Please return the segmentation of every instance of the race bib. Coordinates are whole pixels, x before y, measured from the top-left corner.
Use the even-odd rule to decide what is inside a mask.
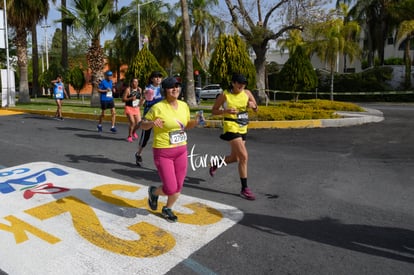
[[[132,106],[135,107],[139,106],[139,100],[138,99],[133,101],[132,102]]]
[[[55,93],[57,94],[54,96],[58,99],[64,98],[63,97],[63,92],[59,91]]]
[[[108,91],[107,93],[106,91],[106,97],[108,98],[112,98],[113,96],[113,95],[112,91]]]
[[[248,112],[239,112],[237,115],[237,122],[239,125],[240,126],[244,126],[248,125],[249,121]]]
[[[177,130],[179,131],[175,131],[169,132],[170,144],[178,144],[186,141],[187,140],[187,136],[185,131],[181,130]]]

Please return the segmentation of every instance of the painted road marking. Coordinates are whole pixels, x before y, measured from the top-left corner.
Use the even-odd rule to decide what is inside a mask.
[[[183,264],[193,270],[196,274],[203,275],[216,275],[216,273],[215,273],[206,267],[193,260],[189,258],[185,260],[184,259]]]
[[[160,216],[159,211],[151,211],[147,206],[147,187],[142,185],[99,175],[48,162],[36,162],[8,168],[0,169],[0,247],[1,269],[10,274],[65,274],[70,273],[77,274],[163,274],[182,261],[205,273],[211,271],[188,260],[189,256],[239,221],[243,215],[241,211],[234,207],[188,196],[181,195],[174,210],[179,219],[179,223],[168,223]],[[167,202],[160,198],[159,209]]]

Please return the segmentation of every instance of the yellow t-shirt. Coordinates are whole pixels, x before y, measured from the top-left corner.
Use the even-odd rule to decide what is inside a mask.
[[[171,148],[188,144],[183,137],[184,128],[190,120],[190,111],[188,106],[185,102],[178,100],[178,107],[179,108],[175,109],[164,99],[151,107],[151,108],[145,116],[145,119],[152,121],[159,117],[163,122],[163,128],[153,127],[154,133],[153,144],[153,148]]]
[[[247,112],[247,107],[249,98],[247,94],[243,91],[236,94],[229,91],[225,89],[224,93],[226,100],[223,107],[227,109],[230,108],[234,108],[238,110],[239,114],[227,114],[227,113],[223,115],[223,133],[230,132],[243,134],[247,133],[247,125],[242,125],[234,120],[242,117],[244,112]],[[230,119],[232,120],[226,120],[226,118]],[[247,113],[243,116],[247,116]]]

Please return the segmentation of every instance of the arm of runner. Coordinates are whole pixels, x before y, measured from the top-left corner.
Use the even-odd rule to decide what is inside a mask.
[[[245,90],[246,94],[247,94],[249,99],[248,102],[248,106],[246,106],[250,108],[254,111],[257,112],[258,108],[257,102],[256,101],[250,90]]]
[[[154,127],[154,126],[156,127],[163,128],[163,122],[160,118],[156,118],[154,121],[150,121],[150,120],[143,119],[141,123],[141,128],[144,130],[148,130]]]
[[[130,88],[128,88],[130,87],[126,88],[122,98],[122,101],[125,102],[129,101],[128,97],[130,93]]]
[[[221,93],[216,99],[214,104],[212,108],[212,114],[215,115],[222,115],[226,113],[231,113],[238,112],[233,109],[226,109],[222,108],[226,100],[224,93]]]

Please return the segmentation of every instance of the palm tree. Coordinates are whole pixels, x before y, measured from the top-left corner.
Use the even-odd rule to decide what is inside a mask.
[[[138,52],[138,33],[142,36],[148,37],[148,42],[144,43],[157,58],[157,61],[165,68],[169,67],[178,49],[178,44],[177,37],[178,29],[168,22],[176,15],[169,5],[159,0],[149,3],[151,4],[143,5],[140,0],[131,2],[129,6],[129,11],[118,24],[116,34],[113,43],[109,46],[117,48],[109,48],[122,63],[126,64],[130,64],[136,56]],[[140,30],[138,31],[138,18],[136,8],[140,3]],[[170,12],[162,12],[167,9]]]
[[[360,28],[358,24],[355,21],[345,22],[340,18],[334,18],[325,22],[317,23],[311,26],[311,32],[313,35],[313,40],[309,42],[308,46],[311,52],[315,52],[319,58],[327,63],[331,74],[331,90],[330,99],[333,100],[333,94],[334,72],[340,55],[345,54],[349,57],[351,61],[361,52],[357,40],[359,38]]]
[[[190,28],[190,22],[188,10],[188,5],[186,0],[180,0],[181,6],[182,15],[183,23],[183,29],[184,51],[185,73],[186,84],[185,95],[186,100],[190,107],[194,107],[197,106],[195,95],[194,78],[193,62],[192,53],[191,43]]]
[[[374,54],[377,50],[380,65],[384,65],[384,53],[385,43],[390,33],[390,30],[394,27],[392,23],[392,18],[390,12],[392,5],[395,0],[360,0],[356,1],[350,0],[337,0],[337,4],[338,8],[341,3],[349,4],[353,3],[354,4],[349,10],[347,17],[350,19],[356,20],[361,26],[365,26],[364,28],[366,32],[367,44],[363,46],[367,47],[368,57],[368,63],[370,66],[374,65]]]
[[[412,60],[410,56],[411,41],[414,37],[414,21],[412,16],[414,9],[414,2],[410,0],[401,1],[394,3],[391,9],[391,15],[395,22],[398,27],[396,37],[396,43],[404,44],[404,51],[405,73],[404,87],[408,89],[411,88],[411,72]]]
[[[288,50],[289,54],[295,52],[296,48],[297,47],[302,45],[305,43],[302,36],[302,32],[301,30],[293,29],[295,30],[290,30],[288,33],[288,38],[284,39],[279,39],[277,43],[277,44],[280,48],[280,51],[283,52],[284,50]]]
[[[189,12],[191,13],[192,23],[191,21],[192,29],[191,37],[192,45],[192,50],[194,55],[201,64],[204,70],[207,68],[210,54],[217,40],[216,38],[222,33],[223,33],[225,28],[223,20],[222,20],[216,16],[213,16],[210,12],[211,7],[218,4],[218,0],[193,0],[189,2]]]
[[[405,88],[411,88],[411,67],[410,46],[410,42],[414,37],[414,20],[406,20],[402,22],[401,22],[397,31],[397,41],[399,42],[403,40],[403,43],[405,43],[404,48],[405,74],[405,79],[404,84]]]
[[[99,106],[99,96],[97,90],[97,79],[103,76],[103,71],[105,63],[103,49],[100,44],[100,37],[104,30],[114,26],[126,12],[128,8],[124,7],[119,11],[113,11],[113,0],[74,0],[74,5],[72,9],[61,6],[59,9],[64,16],[60,21],[61,21],[77,29],[83,29],[91,41],[87,54],[88,64],[92,74],[92,81],[93,87],[91,99],[91,106]]]
[[[49,2],[46,0],[8,0],[7,5],[8,25],[15,30],[15,35],[14,42],[17,52],[17,62],[19,69],[20,78],[19,85],[19,102],[24,103],[30,102],[28,79],[28,72],[27,41],[28,31],[45,16],[47,16],[49,8]],[[4,8],[3,3],[0,3],[1,7]]]
[[[32,72],[33,70],[32,77],[32,95],[39,95],[39,90],[40,92],[38,79],[39,77],[39,63],[38,52],[37,31],[37,24],[33,24],[31,29],[32,37]]]
[[[62,23],[62,54],[61,63],[62,67],[66,70],[68,70],[69,67],[68,62],[68,41],[67,24],[63,22]],[[66,2],[66,0],[61,0],[61,5],[64,9],[65,8],[67,7]],[[64,17],[64,15],[62,12],[61,17]]]

